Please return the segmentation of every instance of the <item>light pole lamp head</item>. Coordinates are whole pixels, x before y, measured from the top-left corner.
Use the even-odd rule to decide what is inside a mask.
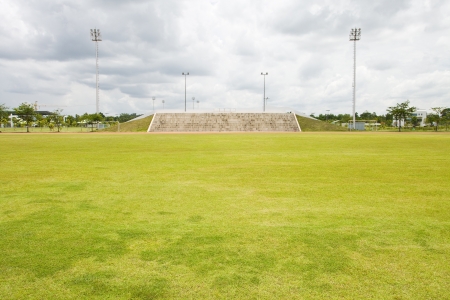
[[[157,98],[153,97],[152,96],[152,100],[155,100]]]
[[[91,36],[91,40],[94,41],[102,41],[102,37],[101,34],[100,29],[91,29],[90,32]]]
[[[265,73],[261,72],[261,75],[268,75],[268,72]]]
[[[165,103],[165,100],[162,100],[162,103]]]
[[[192,97],[193,102],[195,99],[195,97]]]
[[[186,75],[184,76],[189,75],[189,72],[185,73],[183,71],[182,75]]]
[[[361,28],[357,29],[359,28],[354,28],[353,30],[352,28],[349,36],[349,40],[352,41],[359,41],[361,37]]]

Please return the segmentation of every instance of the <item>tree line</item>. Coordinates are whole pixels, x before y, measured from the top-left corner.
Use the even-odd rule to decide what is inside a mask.
[[[355,117],[356,121],[373,121],[380,124],[382,126],[392,126],[394,123],[400,132],[402,127],[416,127],[420,125],[420,118],[415,113],[417,109],[416,107],[410,105],[410,101],[408,100],[404,102],[399,103],[386,109],[387,113],[383,115],[379,115],[375,112],[364,111],[362,114],[355,113]],[[450,123],[450,108],[442,107],[431,107],[431,113],[427,113],[425,124],[434,127],[437,132],[440,125]],[[338,123],[347,123],[354,118],[349,114],[340,114],[336,115],[332,114],[320,114],[316,116],[313,112],[310,116],[322,121]]]
[[[47,127],[51,130],[57,129],[59,133],[62,126],[68,127],[87,126],[97,124],[103,122],[118,122],[122,123],[141,116],[135,113],[122,113],[116,116],[106,116],[102,113],[95,114],[71,115],[62,115],[62,109],[58,109],[44,116],[36,110],[32,104],[22,103],[11,111],[4,104],[0,104],[0,124],[7,125],[10,121],[8,117],[11,114],[18,116],[12,120],[15,127],[26,126],[28,132],[30,126],[39,127]],[[415,127],[420,125],[420,119],[415,115],[416,107],[410,105],[409,99],[406,101],[387,108],[387,113],[383,115],[379,115],[375,112],[371,112],[365,111],[361,114],[355,113],[355,119],[358,121],[374,121],[384,126],[392,126],[394,122],[400,132],[402,127]],[[431,107],[432,113],[427,113],[425,123],[433,127],[437,131],[440,125],[444,124],[448,125],[450,121],[450,108],[442,107]],[[313,112],[310,116],[323,121],[330,122],[347,123],[354,118],[349,114],[320,114],[316,116]]]
[[[103,122],[118,122],[122,123],[138,117],[139,115],[135,113],[127,114],[129,113],[123,113],[117,116],[106,116],[102,113],[90,114],[86,113],[82,115],[75,114],[75,115],[62,115],[62,109],[58,109],[46,114],[42,114],[41,112],[35,110],[34,105],[26,103],[22,103],[17,107],[11,110],[3,104],[0,104],[0,124],[6,126],[12,121],[8,118],[12,114],[16,116],[12,120],[14,126],[18,127],[25,126],[29,133],[29,127],[47,127],[51,130],[55,129],[59,132],[63,126],[67,127],[88,126],[90,125],[93,130],[94,125]]]

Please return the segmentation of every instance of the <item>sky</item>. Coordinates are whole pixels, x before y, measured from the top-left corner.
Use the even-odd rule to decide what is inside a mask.
[[[99,43],[99,110],[108,115],[127,113],[145,114],[162,108],[169,109],[185,109],[185,77],[181,72],[189,72],[186,81],[187,110],[191,112],[195,96],[195,109],[263,109],[264,81],[268,108],[283,107],[308,114],[352,114],[353,98],[353,42],[348,41],[351,28],[361,28],[361,40],[356,43],[356,112],[367,111],[385,115],[387,107],[409,100],[413,106],[422,109],[450,105],[450,0],[276,0],[128,0],[1,0],[0,6],[0,103],[10,108],[37,101],[39,110],[62,109],[64,114],[96,113],[96,75],[95,44],[90,37],[90,29],[100,28],[103,40]]]

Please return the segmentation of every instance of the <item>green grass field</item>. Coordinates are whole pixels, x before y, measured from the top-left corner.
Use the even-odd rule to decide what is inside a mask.
[[[342,133],[258,134],[0,134],[1,185],[0,190],[0,299],[450,299],[450,157],[450,135],[443,133]]]

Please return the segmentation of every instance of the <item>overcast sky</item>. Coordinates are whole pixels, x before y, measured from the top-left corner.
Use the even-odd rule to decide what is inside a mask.
[[[184,109],[184,72],[191,73],[187,78],[188,109],[192,109],[192,96],[199,100],[200,109],[237,108],[262,108],[264,78],[260,72],[266,72],[266,94],[269,106],[286,107],[305,113],[352,113],[353,45],[348,39],[351,28],[361,28],[361,39],[357,44],[356,112],[370,111],[385,115],[387,107],[409,99],[414,106],[425,109],[437,106],[450,106],[450,0],[320,0],[316,1],[294,0],[129,0],[1,0],[0,6],[0,103],[12,108],[23,102],[33,103],[37,100],[41,110],[56,110],[60,106],[65,114],[95,113],[95,43],[90,40],[90,28],[100,28],[103,38],[99,45],[100,89],[100,111],[107,114],[128,113],[147,113],[152,111],[152,97],[156,97],[155,108],[162,108],[162,98],[166,108]]]

